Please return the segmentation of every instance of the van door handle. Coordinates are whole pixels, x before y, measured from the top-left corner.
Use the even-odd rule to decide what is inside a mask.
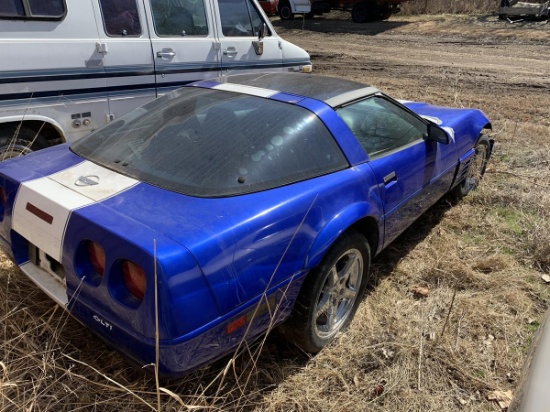
[[[233,56],[237,55],[238,52],[236,48],[232,46],[231,46],[226,49],[223,50],[223,54],[229,57],[233,57]]]
[[[169,49],[162,49],[162,50],[157,52],[157,57],[165,59],[173,58],[176,54],[173,50],[168,48]]]

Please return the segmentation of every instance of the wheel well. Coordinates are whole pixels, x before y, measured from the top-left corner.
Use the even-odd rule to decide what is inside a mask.
[[[379,230],[377,221],[372,217],[368,216],[356,222],[351,228],[359,232],[367,238],[371,251],[372,257],[376,254],[379,244]]]
[[[18,127],[24,127],[32,130],[37,133],[43,138],[51,145],[58,144],[64,142],[63,136],[59,130],[53,125],[44,121],[38,120],[28,120],[24,121],[4,123],[0,125],[0,130],[7,130],[12,132],[16,131]]]

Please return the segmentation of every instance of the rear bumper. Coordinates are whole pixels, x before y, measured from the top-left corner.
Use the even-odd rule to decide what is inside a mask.
[[[250,340],[268,331],[281,322],[289,315],[305,275],[302,273],[271,289],[264,295],[239,307],[233,311],[186,335],[172,339],[159,341],[159,349],[158,370],[160,375],[167,378],[180,376],[231,353],[244,340]],[[23,273],[28,277],[43,291],[67,311],[78,321],[93,332],[138,367],[153,373],[156,360],[156,343],[154,338],[148,338],[132,332],[105,314],[98,308],[92,307],[82,300],[67,296],[67,288],[61,279],[28,261],[18,265]],[[0,236],[1,247],[14,259],[9,243]],[[228,333],[227,326],[244,317],[246,322]]]

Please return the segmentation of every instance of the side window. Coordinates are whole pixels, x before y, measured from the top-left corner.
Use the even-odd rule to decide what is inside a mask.
[[[423,139],[427,132],[427,126],[424,122],[405,110],[380,96],[375,96],[346,106],[337,110],[338,114],[346,123],[370,157],[377,157]]]
[[[110,36],[133,36],[141,34],[141,26],[137,7],[136,0],[100,0],[100,4],[103,16],[106,33]]]
[[[254,37],[258,35],[258,31],[263,21],[260,14],[251,0],[218,0],[223,35],[227,37],[249,36]],[[266,35],[270,35],[270,33],[266,33]]]
[[[64,0],[51,0],[47,1],[41,0],[0,0],[0,18],[21,18],[27,20],[37,19],[42,20],[59,20],[63,18],[66,12],[66,8]]]
[[[160,36],[205,36],[209,33],[206,15],[204,0],[152,0],[153,19],[156,33]]]

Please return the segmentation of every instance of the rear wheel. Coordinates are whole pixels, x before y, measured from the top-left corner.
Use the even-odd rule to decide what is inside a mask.
[[[34,151],[47,147],[47,141],[37,132],[27,127],[23,126],[19,127],[15,126],[2,129],[0,132],[0,161],[28,154]]]
[[[490,155],[490,144],[489,139],[485,136],[481,136],[475,146],[475,152],[469,166],[464,180],[453,189],[453,193],[459,200],[475,189],[479,184],[485,172],[488,159]]]
[[[282,20],[290,20],[294,18],[294,12],[293,14],[289,1],[285,1],[279,4],[279,15]]]
[[[349,324],[355,313],[363,295],[370,266],[370,249],[366,238],[357,232],[349,232],[336,241],[318,267],[310,272],[303,285],[290,317],[282,327],[283,333],[298,346],[309,353],[316,353],[334,340],[339,332],[343,331]]]
[[[363,2],[361,3],[357,3],[353,6],[351,14],[352,14],[352,20],[357,23],[373,22],[381,19],[381,13],[379,7],[373,2]]]

